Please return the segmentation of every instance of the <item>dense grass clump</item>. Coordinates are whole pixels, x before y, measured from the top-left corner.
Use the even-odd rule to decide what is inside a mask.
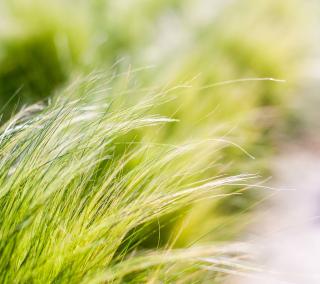
[[[178,236],[173,234],[163,251],[144,252],[135,240],[148,225],[163,216],[205,198],[221,198],[225,196],[223,187],[236,183],[241,183],[251,176],[241,175],[230,177],[215,177],[200,179],[210,166],[207,157],[219,149],[216,143],[203,141],[186,142],[179,145],[154,144],[145,140],[131,146],[130,133],[151,127],[156,128],[165,123],[177,123],[172,119],[152,114],[152,105],[163,103],[162,95],[152,95],[132,105],[117,104],[117,100],[101,89],[91,90],[91,94],[105,93],[101,99],[74,99],[79,90],[90,92],[90,86],[74,86],[65,91],[70,99],[54,99],[47,107],[35,105],[23,110],[1,127],[0,153],[1,157],[0,184],[1,225],[0,234],[0,277],[2,283],[80,283],[100,283],[104,281],[121,281],[126,277],[147,281],[163,273],[162,277],[169,278],[178,272],[172,267],[166,267],[168,263],[179,263],[177,267],[192,262],[209,262],[198,257],[220,255],[222,248],[193,248],[175,251],[170,249]],[[203,269],[197,266],[187,267],[190,273],[200,273]],[[233,251],[226,249],[226,255],[232,256]]]

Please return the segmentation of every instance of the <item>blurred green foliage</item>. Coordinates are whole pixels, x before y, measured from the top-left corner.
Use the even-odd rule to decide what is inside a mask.
[[[36,1],[8,1],[6,8],[2,12],[4,27],[0,34],[0,102],[3,107],[2,111],[3,115],[2,120],[7,120],[12,114],[23,106],[44,99],[48,97],[70,77],[70,73],[75,69],[82,59],[84,50],[87,43],[86,26],[78,16],[69,15],[68,10],[66,5],[60,6],[56,3]]]

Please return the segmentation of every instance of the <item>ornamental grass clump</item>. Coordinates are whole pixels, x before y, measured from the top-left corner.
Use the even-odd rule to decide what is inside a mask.
[[[136,142],[130,139],[130,133],[152,127],[156,128],[167,123],[180,123],[169,118],[152,114],[152,105],[166,102],[162,95],[151,95],[132,105],[116,104],[121,97],[108,96],[108,90],[100,89],[91,90],[96,96],[87,100],[83,95],[77,100],[77,92],[90,92],[90,83],[86,87],[77,85],[62,92],[62,96],[52,99],[47,106],[37,104],[26,108],[1,127],[0,142],[0,253],[0,282],[5,283],[95,283],[130,281],[151,281],[153,276],[157,279],[169,279],[178,275],[192,277],[196,272],[198,279],[214,272],[202,267],[203,263],[218,267],[199,257],[228,256],[232,259],[240,251],[219,247],[195,247],[173,250],[174,242],[179,233],[173,234],[162,250],[155,248],[147,253],[139,244],[148,232],[147,227],[161,217],[205,199],[222,198],[227,195],[224,190],[228,185],[244,183],[251,175],[224,176],[203,178],[205,171],[213,165],[208,162],[208,155],[217,152],[221,146],[211,141],[186,141],[177,145],[155,144],[152,140]]]

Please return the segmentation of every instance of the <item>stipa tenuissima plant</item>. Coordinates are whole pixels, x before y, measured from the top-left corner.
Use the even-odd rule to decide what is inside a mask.
[[[194,142],[181,145],[159,145],[141,140],[132,146],[130,133],[149,127],[158,127],[164,123],[177,123],[167,118],[154,115],[150,111],[153,105],[162,99],[157,95],[128,106],[114,103],[114,98],[96,100],[76,99],[55,99],[46,107],[35,105],[23,110],[1,128],[0,145],[0,283],[86,283],[175,281],[195,278],[199,280],[216,274],[213,270],[221,265],[234,267],[232,262],[216,261],[214,255],[233,257],[234,249],[209,246],[175,250],[171,249],[175,239],[161,250],[156,248],[152,251],[145,252],[137,246],[136,238],[143,236],[144,227],[164,215],[203,198],[216,198],[224,196],[223,186],[241,181],[249,177],[244,175],[200,180],[201,175],[210,165],[208,157],[217,150],[217,145],[207,142]],[[89,88],[77,87],[73,92],[90,92]],[[69,95],[70,89],[62,95]]]

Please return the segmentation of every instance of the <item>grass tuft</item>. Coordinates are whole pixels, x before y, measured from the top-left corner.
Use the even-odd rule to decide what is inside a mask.
[[[223,190],[225,186],[239,183],[251,177],[247,175],[203,179],[203,173],[207,168],[207,155],[217,151],[217,143],[212,141],[186,142],[179,145],[157,144],[145,141],[131,144],[130,136],[132,132],[151,127],[156,128],[168,123],[179,123],[169,118],[153,114],[153,105],[163,101],[162,95],[155,95],[130,106],[116,103],[117,99],[103,94],[103,89],[96,92],[104,95],[89,102],[85,98],[72,100],[72,93],[69,99],[56,98],[47,106],[35,105],[23,110],[1,127],[0,140],[0,218],[1,222],[0,237],[0,280],[4,283],[54,283],[80,283],[100,283],[106,281],[119,281],[124,277],[141,277],[143,271],[149,275],[157,272],[164,262],[183,262],[187,259],[198,262],[197,257],[208,255],[208,251],[195,247],[178,252],[169,250],[162,253],[156,250],[145,255],[134,239],[143,232],[145,227],[160,218],[205,198],[220,198],[229,195]],[[65,93],[83,91],[83,85],[76,85],[71,89],[67,89]],[[85,91],[90,92],[90,81]],[[167,243],[167,249],[174,244]]]

